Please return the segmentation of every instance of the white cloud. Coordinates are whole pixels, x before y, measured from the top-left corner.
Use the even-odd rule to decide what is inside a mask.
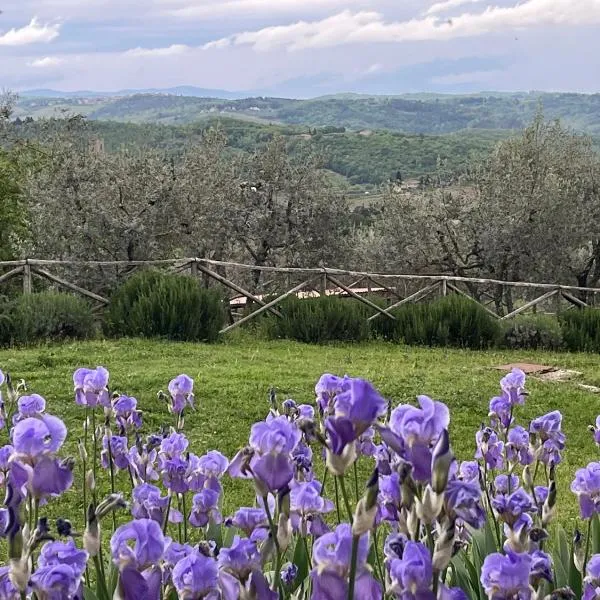
[[[143,48],[139,47],[126,51],[125,54],[129,56],[140,57],[161,57],[179,55],[184,53],[191,49],[189,46],[180,44],[174,44],[167,47],[157,48]]]
[[[481,2],[481,0],[445,0],[434,4],[423,14],[428,15],[432,15],[445,12],[464,5],[467,4],[471,4]]]
[[[300,14],[309,11],[326,9],[337,6],[344,6],[348,5],[348,0],[216,0],[158,0],[158,2],[173,7],[166,10],[171,14],[183,18],[213,18],[228,15],[238,17],[243,15],[255,16],[260,13],[270,15],[279,14]],[[370,0],[354,0],[353,4],[371,4]]]
[[[52,57],[48,56],[38,59],[36,59],[29,63],[28,62],[29,66],[36,68],[51,68],[59,65],[63,63],[63,59],[56,57]]]
[[[600,23],[600,0],[555,0],[528,0],[508,7],[491,6],[481,13],[465,13],[444,21],[432,16],[404,21],[386,22],[382,13],[364,11],[355,13],[347,10],[333,16],[317,21],[301,21],[288,25],[267,27],[259,30],[240,33],[208,43],[203,48],[226,47],[232,45],[249,45],[259,51],[268,51],[280,48],[295,50],[330,47],[354,43],[393,43],[414,41],[443,40],[465,37],[472,37],[509,30],[554,25],[590,25]]]
[[[34,16],[29,24],[19,29],[14,28],[0,35],[0,46],[17,46],[38,43],[43,43],[50,42],[59,36],[60,24],[49,24],[41,25]]]

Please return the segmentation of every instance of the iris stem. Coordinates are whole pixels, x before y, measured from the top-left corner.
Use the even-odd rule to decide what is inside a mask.
[[[107,442],[107,446],[109,458],[110,477],[111,483],[111,493],[114,494],[116,490],[113,457],[112,453],[111,440],[112,435],[109,435],[109,431],[106,432]],[[115,511],[112,511],[113,533],[116,529],[116,516]]]
[[[172,494],[171,490],[169,490],[168,495],[168,501],[165,514],[164,516],[163,529],[163,534],[166,534],[169,521],[169,516],[172,499]]]
[[[484,456],[484,481],[485,493],[489,510],[493,520],[495,527],[495,531],[497,539],[498,549],[500,550],[502,547],[502,542],[500,532],[500,528],[493,509],[489,493],[488,480],[487,476],[488,472],[487,462]]]
[[[338,484],[337,477],[334,477],[335,495],[337,519],[339,525],[341,523],[340,506],[339,501],[339,497]]]
[[[351,506],[348,497],[345,485],[344,476],[338,476],[337,479],[339,480],[340,486],[341,491],[345,506],[348,513],[348,517],[351,524],[353,523],[353,518]]]
[[[263,500],[265,511],[266,512],[272,536],[276,550],[276,559],[274,579],[273,586],[273,590],[278,590],[280,582],[281,570],[281,552],[278,539],[277,538],[277,532],[268,503],[268,496],[263,496]]]
[[[325,469],[321,491],[321,494],[323,498],[325,496],[325,492],[326,486],[329,470],[327,469]]]
[[[381,580],[383,590],[383,594],[385,597],[386,591],[385,574],[381,564],[379,552],[377,531],[378,533],[378,527],[374,527],[373,531],[375,555],[378,573]]]
[[[358,547],[360,536],[354,535],[352,541],[351,561],[350,566],[350,571],[348,593],[347,600],[354,600],[354,591],[356,575],[356,567],[357,563]]]
[[[101,597],[105,600],[110,600],[110,598],[105,579],[100,559],[97,554],[94,558],[94,562],[96,570],[97,583]]]
[[[356,500],[357,504],[359,500],[359,491],[358,478],[357,461],[355,461],[353,465],[355,493]]]
[[[187,517],[186,496],[185,491],[182,495],[182,504],[183,520],[184,536],[184,540],[187,544],[188,540],[187,519]]]
[[[97,483],[96,479],[97,471],[97,445],[96,424],[95,407],[92,411],[92,423],[93,457],[93,465],[94,487],[92,490],[92,494],[93,498],[95,504],[97,504],[97,498],[96,491]]]
[[[585,574],[588,560],[590,552],[591,532],[592,518],[588,518],[588,522],[586,540],[586,546],[582,573]]]

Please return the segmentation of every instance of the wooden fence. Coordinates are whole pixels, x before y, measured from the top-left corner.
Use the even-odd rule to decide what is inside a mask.
[[[117,283],[141,268],[152,267],[201,278],[205,286],[221,286],[226,292],[230,322],[221,332],[229,331],[267,311],[281,318],[277,305],[286,298],[293,295],[302,298],[334,295],[354,299],[363,303],[371,309],[370,320],[385,318],[394,320],[393,309],[405,304],[437,296],[458,294],[480,304],[493,317],[504,320],[526,312],[558,313],[563,310],[600,305],[600,289],[544,283],[516,282],[433,274],[379,274],[330,268],[304,268],[259,266],[197,258],[185,258],[173,260],[135,261],[71,261],[30,259],[0,262],[0,284],[6,284],[18,278],[22,279],[22,293],[28,294],[35,290],[34,279],[45,280],[44,287],[61,287],[89,298],[99,310],[107,305],[110,289],[106,290],[106,277]],[[373,302],[375,296],[384,297],[386,302]],[[97,271],[95,279],[89,274]]]

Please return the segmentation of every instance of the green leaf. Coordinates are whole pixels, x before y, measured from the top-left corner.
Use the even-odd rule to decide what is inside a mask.
[[[298,536],[295,547],[292,561],[299,570],[291,591],[294,592],[308,576],[309,570],[309,556],[307,555],[305,542],[301,536]]]
[[[94,591],[89,588],[84,586],[83,589],[83,600],[98,600],[98,596],[94,593]]]
[[[214,541],[216,545],[216,553],[223,547],[223,543],[222,528],[220,524],[216,524],[211,518],[208,528],[206,536],[208,541]]]
[[[557,588],[565,587],[569,585],[569,577],[571,561],[571,554],[566,533],[561,525],[557,525],[555,537],[555,542],[553,545],[553,558],[555,570],[555,583]]]
[[[119,571],[115,565],[111,564],[108,576],[108,580],[107,584],[110,597],[111,599],[113,596],[116,588],[118,584],[119,578]]]
[[[600,553],[600,519],[596,513],[592,518],[591,533],[591,555]]]

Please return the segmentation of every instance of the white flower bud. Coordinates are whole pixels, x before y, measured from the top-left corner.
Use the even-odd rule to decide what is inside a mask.
[[[326,463],[328,468],[333,475],[339,476],[343,476],[350,466],[353,464],[357,457],[355,443],[351,443],[345,447],[341,455],[336,455],[328,449],[326,451]]]
[[[279,515],[279,519],[277,533],[277,540],[279,545],[280,551],[285,552],[289,545],[292,538],[293,532],[291,522],[291,520],[282,513]]]
[[[369,531],[373,528],[377,511],[377,506],[376,504],[367,509],[367,501],[365,497],[360,499],[357,505],[352,526],[352,534],[359,536]]]
[[[523,470],[522,477],[525,488],[529,490],[533,489],[534,483],[533,476],[530,465],[526,465]]]
[[[79,440],[78,443],[78,448],[80,457],[82,461],[83,462],[87,462],[88,458],[88,454],[86,449],[85,446],[81,440]]]
[[[88,470],[87,474],[86,475],[86,485],[89,490],[94,491],[96,487],[96,483],[94,475],[93,470]]]
[[[9,576],[10,580],[15,587],[22,592],[26,591],[29,582],[31,571],[29,560],[26,556],[19,559],[11,559],[9,565],[10,565]]]
[[[96,520],[96,522],[86,527],[83,537],[83,546],[90,556],[90,557],[94,557],[98,555],[100,548],[100,525]]]
[[[443,571],[449,564],[453,554],[455,535],[455,529],[453,525],[448,525],[440,534],[437,539],[434,547],[434,551],[432,561],[433,568],[438,571]]]
[[[433,523],[442,510],[443,504],[443,494],[436,494],[433,490],[430,485],[427,485],[424,492],[421,500],[416,499],[416,509],[418,517],[423,521],[423,523],[429,524]]]

